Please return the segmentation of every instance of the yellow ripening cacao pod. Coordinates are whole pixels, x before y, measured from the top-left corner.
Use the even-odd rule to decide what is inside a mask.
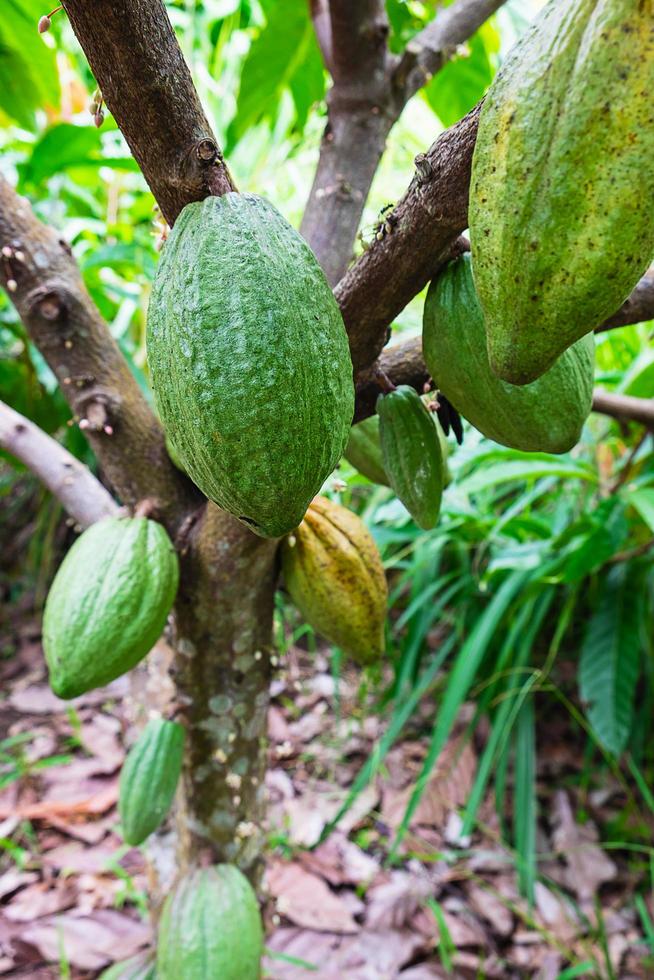
[[[387,599],[387,583],[378,549],[369,531],[359,517],[344,507],[320,495],[312,501],[302,522],[295,532],[284,540],[281,551],[284,580],[291,598],[308,623],[319,633],[363,665],[378,660],[384,651],[384,627]]]

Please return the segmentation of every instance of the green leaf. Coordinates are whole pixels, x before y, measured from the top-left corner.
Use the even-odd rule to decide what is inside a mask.
[[[465,115],[482,97],[494,77],[495,70],[490,58],[482,31],[478,31],[467,43],[468,55],[455,56],[434,76],[424,90],[424,97],[432,109],[441,120],[445,126],[451,126]],[[490,32],[495,29],[489,26]]]
[[[602,584],[598,604],[586,629],[583,641],[579,669],[580,697],[585,702],[587,715],[601,746],[618,756],[627,745],[633,718],[635,690],[640,668],[641,657],[640,628],[644,609],[642,584],[639,569],[632,569],[626,564],[621,564],[610,571]]]
[[[63,123],[51,126],[35,144],[30,158],[21,170],[22,179],[39,183],[53,175],[62,171],[69,167],[82,165],[93,161],[93,156],[101,153],[101,139],[99,131],[93,126],[76,126],[69,123]]]
[[[2,17],[0,21],[0,108],[25,128],[33,128],[36,108],[55,108],[59,105],[60,89],[54,49],[49,47],[37,30],[38,21],[45,9],[39,0],[3,0]]]
[[[521,454],[515,453],[516,459],[511,459],[488,466],[481,467],[460,482],[457,488],[462,494],[470,494],[490,487],[494,487],[507,482],[534,479],[546,476],[579,479],[597,483],[597,474],[588,466],[545,454]]]
[[[534,890],[536,875],[536,794],[535,783],[536,759],[533,699],[529,698],[523,704],[518,716],[515,735],[515,798],[513,812],[515,845],[518,861],[518,877],[521,891],[533,907],[535,897]]]
[[[654,488],[646,488],[633,491],[626,497],[628,503],[632,505],[638,512],[650,529],[654,532]]]
[[[250,127],[265,119],[275,119],[283,90],[290,90],[295,104],[297,128],[303,128],[310,106],[324,96],[325,78],[320,54],[306,4],[281,4],[266,5],[267,22],[253,42],[244,63],[238,96],[236,115],[230,127],[226,153]]]

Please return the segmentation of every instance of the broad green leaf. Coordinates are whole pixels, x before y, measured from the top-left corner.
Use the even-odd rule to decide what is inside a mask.
[[[54,49],[47,45],[37,29],[38,20],[45,10],[40,0],[3,0],[2,15],[0,19],[0,108],[25,128],[33,127],[36,108],[55,108],[59,106],[60,90]]]
[[[99,131],[93,126],[76,126],[69,123],[61,123],[48,128],[34,146],[31,156],[22,169],[22,178],[38,183],[71,166],[80,166],[90,161],[101,152],[101,139]]]
[[[589,466],[544,454],[524,454],[524,458],[506,461],[478,469],[459,483],[457,488],[460,493],[469,494],[508,482],[530,480],[547,476],[551,476],[597,482],[597,475]]]
[[[323,97],[325,88],[325,78],[320,54],[306,4],[275,4],[266,4],[267,22],[251,45],[242,70],[236,115],[230,127],[227,151],[250,127],[267,118],[274,119],[283,90],[290,89],[295,104],[298,129],[303,127],[311,105]]]
[[[586,713],[599,741],[605,749],[618,756],[625,748],[630,733],[633,715],[635,690],[641,663],[640,629],[643,612],[642,580],[638,569],[631,569],[628,564],[620,564],[611,570],[602,583],[597,606],[587,626],[583,640],[579,670],[580,697],[586,706]]]
[[[450,126],[463,117],[484,95],[494,76],[495,71],[486,46],[484,32],[478,31],[467,43],[467,54],[455,55],[431,80],[424,90],[424,96],[430,106],[446,127]],[[495,31],[489,24],[488,30]]]
[[[650,529],[654,532],[654,488],[645,488],[633,491],[626,496],[627,502],[633,506],[638,512]]]

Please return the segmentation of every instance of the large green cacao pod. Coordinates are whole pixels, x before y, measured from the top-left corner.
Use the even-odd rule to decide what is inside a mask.
[[[147,724],[128,754],[121,771],[119,799],[119,812],[124,840],[131,845],[138,845],[159,827],[167,814],[172,803],[182,767],[185,730],[181,724],[160,718],[153,718]]]
[[[341,458],[348,437],[354,402],[352,367],[347,339],[340,312],[324,275],[307,244],[269,203],[255,195],[231,193],[188,205],[179,216],[163,251],[150,299],[147,336],[148,357],[158,409],[175,454],[182,467],[207,496],[262,536],[279,537],[299,524],[311,499]]]
[[[386,486],[390,486],[390,482],[384,468],[379,433],[379,419],[377,415],[373,415],[352,427],[344,455],[351,465],[372,482]]]
[[[282,544],[282,567],[286,586],[293,601],[309,624],[318,632],[358,662],[363,664],[377,661],[384,651],[384,628],[387,600],[387,583],[378,549],[370,533],[359,517],[340,505],[323,497],[316,497],[310,506],[302,523]]]
[[[523,385],[542,375],[566,349],[621,306],[654,255],[654,126],[651,115],[654,86],[654,0],[551,0],[531,28],[522,36],[495,80],[482,107],[472,169],[469,219],[475,279],[485,317],[491,368],[506,381]]]
[[[167,532],[160,523],[140,518],[107,518],[89,527],[70,548],[54,579],[45,606],[43,621],[43,644],[53,692],[63,698],[73,698],[91,689],[103,686],[133,668],[149,651],[160,636],[176,595],[179,574],[177,557]]]
[[[218,865],[194,870],[182,878],[165,901],[159,925],[157,949],[157,980],[259,980],[261,973],[260,963],[263,951],[263,935],[258,902],[251,886],[243,874],[233,865]]]
[[[151,954],[138,954],[138,955],[122,962],[114,964],[101,974],[99,980],[155,980],[156,974],[156,967]]]
[[[464,255],[447,266],[429,288],[424,308],[423,327],[423,353],[428,370],[438,387],[459,412],[483,434],[501,444],[521,450],[560,453],[570,450],[578,441],[585,421],[591,411],[594,373],[594,342],[592,332],[566,350],[546,373],[529,385],[516,386],[500,380],[489,366],[483,316],[473,280],[470,256]]]
[[[439,516],[444,479],[444,470],[441,446],[435,424],[424,404],[414,389],[403,384],[388,394],[379,396],[376,407],[380,420],[380,437],[385,468],[394,491],[419,526],[424,529],[434,528]]]

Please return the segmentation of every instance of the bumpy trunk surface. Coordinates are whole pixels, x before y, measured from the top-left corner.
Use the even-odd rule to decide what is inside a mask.
[[[266,761],[266,725],[271,670],[272,622],[277,542],[256,537],[229,516],[210,503],[191,535],[190,547],[182,554],[182,586],[177,603],[177,651],[173,668],[179,704],[187,725],[187,745],[183,782],[183,799],[178,818],[180,872],[193,863],[219,862],[236,863],[255,883],[259,875],[263,842],[264,780]]]

